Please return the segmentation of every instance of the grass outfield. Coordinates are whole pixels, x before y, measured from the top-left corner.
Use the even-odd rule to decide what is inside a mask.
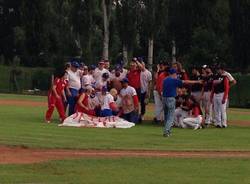
[[[109,184],[114,183],[125,184],[129,183],[144,184],[167,184],[165,183],[178,184],[182,183],[189,184],[234,184],[239,183],[246,184],[250,184],[250,159],[179,159],[149,158],[122,158],[120,159],[88,159],[78,160],[56,161],[41,164],[23,165],[0,165],[0,183],[8,184],[17,183],[27,183],[66,184]]]
[[[158,126],[154,126],[149,122],[130,129],[104,129],[80,128],[58,127],[57,123],[47,124],[43,123],[43,117],[46,109],[43,107],[29,107],[15,106],[0,106],[0,114],[1,118],[0,123],[0,145],[15,145],[28,147],[45,148],[87,149],[124,149],[153,150],[246,150],[250,151],[250,127],[231,126],[226,129],[217,129],[213,128],[196,131],[183,129],[174,129],[173,136],[168,139],[162,137],[162,127]],[[0,99],[26,99],[38,101],[47,99],[44,97],[10,95],[0,95]],[[235,114],[229,117],[232,119],[240,117],[245,120],[250,120],[250,115],[246,114]]]

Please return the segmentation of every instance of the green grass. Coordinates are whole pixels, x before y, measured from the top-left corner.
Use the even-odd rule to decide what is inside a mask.
[[[58,184],[109,184],[113,183],[126,184],[130,183],[143,184],[166,184],[164,183],[178,184],[182,183],[189,184],[235,184],[239,183],[246,184],[250,184],[250,159],[184,159],[150,158],[132,158],[110,159],[86,159],[80,160],[54,161],[46,163],[29,165],[0,165],[0,183],[8,184],[17,183],[35,183]]]
[[[29,147],[48,148],[88,149],[121,149],[174,150],[250,150],[250,133],[249,135],[250,127],[242,127],[232,126],[227,129],[205,129],[197,131],[182,129],[173,129],[173,136],[168,139],[162,137],[162,127],[158,126],[154,126],[149,123],[137,126],[130,129],[104,129],[82,128],[58,127],[56,123],[49,124],[43,123],[43,117],[46,109],[42,107],[28,107],[8,106],[6,107],[0,106],[0,144],[7,145],[20,145]]]
[[[47,102],[47,97],[43,96],[27,95],[10,94],[0,94],[0,101],[1,99],[4,100],[24,100],[28,101],[43,102]]]

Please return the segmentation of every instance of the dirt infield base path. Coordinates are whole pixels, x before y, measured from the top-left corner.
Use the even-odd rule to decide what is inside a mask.
[[[53,160],[73,159],[80,158],[111,158],[134,157],[141,157],[174,158],[250,158],[250,151],[153,151],[119,150],[74,150],[52,149],[31,149],[27,148],[15,147],[0,146],[0,164],[25,164],[38,163]]]

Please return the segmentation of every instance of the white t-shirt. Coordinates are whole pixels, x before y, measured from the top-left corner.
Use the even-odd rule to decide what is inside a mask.
[[[149,82],[152,81],[152,75],[150,71],[146,69],[143,71],[141,71],[140,76],[141,92],[143,93],[148,92],[148,90]]]
[[[101,70],[98,68],[96,68],[93,74],[93,76],[96,82],[97,81],[98,81],[102,79],[102,76],[104,73],[108,73],[110,76],[110,72],[106,69],[105,68]]]
[[[135,107],[133,99],[133,96],[137,95],[136,91],[133,87],[129,86],[127,88],[123,88],[120,92],[120,94],[122,98],[122,108],[125,114],[129,113],[133,111],[134,111]]]
[[[93,110],[98,106],[100,105],[100,102],[97,96],[96,96],[93,98],[89,97],[88,99],[89,107],[92,111]]]
[[[89,74],[85,75],[82,77],[82,86],[83,88],[87,86],[87,85],[91,85],[95,83],[95,81],[93,77],[93,75]]]
[[[121,75],[118,77],[114,74],[116,73],[112,73],[110,77],[110,81],[116,80],[121,81],[125,78]]]
[[[234,78],[229,72],[225,71],[222,75],[227,77],[230,82],[233,82],[235,79]]]
[[[75,72],[72,71],[72,70],[68,70],[66,75],[67,77],[68,82],[69,80],[69,88],[72,88],[78,90],[81,88],[81,79],[80,81],[81,77],[82,71],[78,70]]]
[[[134,88],[130,86],[126,87],[128,88],[122,88],[121,92],[120,90],[120,95],[123,97],[127,95],[132,96],[132,97],[136,95],[137,95],[135,88]]]
[[[111,94],[107,93],[104,97],[103,95],[103,103],[101,105],[101,110],[108,109],[110,109],[110,103],[114,103],[114,98]]]
[[[96,89],[98,90],[102,90],[103,87],[107,87],[107,81],[105,81],[101,79],[102,80],[96,81],[95,86]]]

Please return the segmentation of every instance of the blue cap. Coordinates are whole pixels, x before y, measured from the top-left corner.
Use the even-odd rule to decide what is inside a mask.
[[[169,69],[169,73],[170,75],[178,73],[177,72],[174,68],[170,68],[172,69]]]
[[[128,78],[124,78],[124,80],[123,78],[121,82],[124,83],[128,83],[129,82]]]
[[[96,68],[96,66],[94,65],[90,65],[89,70],[95,70]]]
[[[109,89],[105,86],[102,87],[102,92],[107,92],[108,90]]]
[[[107,73],[103,73],[102,76],[102,78],[107,79],[109,78],[109,74]]]
[[[80,65],[76,60],[72,60],[71,62],[71,66],[78,68],[80,67]]]

